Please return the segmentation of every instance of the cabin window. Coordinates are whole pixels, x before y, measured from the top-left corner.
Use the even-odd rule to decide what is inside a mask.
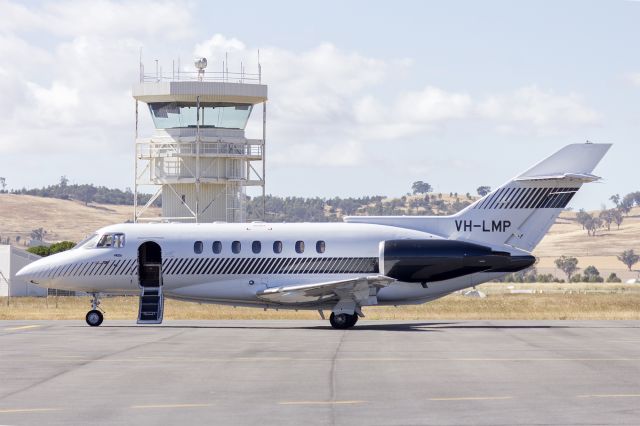
[[[255,254],[257,254],[261,252],[261,242],[259,241],[253,241],[252,244],[252,252]]]
[[[320,254],[325,252],[325,241],[317,241],[316,244],[316,249],[317,253],[321,253]]]
[[[220,254],[222,250],[222,245],[221,241],[214,241],[212,244],[212,250],[214,254]]]
[[[302,254],[303,253],[305,248],[304,243],[304,241],[297,241],[295,244],[295,251],[300,254]]]
[[[241,242],[239,241],[233,241],[231,246],[232,250],[233,253],[236,254],[240,253],[241,249]]]
[[[274,253],[278,254],[282,252],[283,246],[283,245],[282,241],[274,241],[273,245],[273,249]]]
[[[95,247],[102,248],[123,248],[125,245],[125,235],[122,233],[108,233],[101,236]]]
[[[197,254],[201,254],[203,251],[203,242],[201,241],[198,241],[194,242],[194,252]]]

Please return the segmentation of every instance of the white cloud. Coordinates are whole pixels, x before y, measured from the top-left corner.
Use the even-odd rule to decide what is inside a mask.
[[[35,150],[44,153],[59,153],[98,150],[102,152],[122,152],[132,145],[133,103],[131,96],[131,84],[137,80],[137,65],[140,46],[146,46],[160,50],[177,39],[192,36],[192,5],[183,2],[121,1],[107,1],[83,2],[71,1],[45,3],[41,6],[25,6],[5,1],[0,3],[0,14],[4,19],[0,34],[0,55],[3,59],[0,69],[0,107],[8,113],[0,115],[0,125],[3,129],[3,142],[0,146],[0,153],[31,153]]]
[[[193,42],[193,8],[189,3],[140,1],[136,2],[99,0],[95,2],[69,1],[46,3],[41,7],[22,5],[0,0],[0,15],[6,23],[0,30],[0,92],[0,105],[6,113],[0,116],[3,135],[0,153],[17,152],[30,153],[37,149],[44,153],[104,150],[121,153],[131,149],[133,118],[131,84],[137,80],[138,48],[145,45],[145,52],[184,49],[184,43],[193,44],[193,55],[208,57],[210,70],[217,70],[228,53],[230,72],[239,70],[241,61],[248,73],[257,71],[258,48],[246,45],[241,39],[217,34],[199,42]],[[523,122],[535,128],[560,128],[569,125],[594,123],[598,116],[575,94],[563,95],[531,86],[509,93],[477,98],[463,90],[448,90],[419,81],[420,89],[412,90],[401,80],[413,64],[410,59],[374,58],[326,42],[309,49],[297,52],[274,46],[260,47],[263,80],[269,84],[268,129],[271,166],[287,164],[294,159],[298,165],[343,167],[366,163],[380,142],[402,143],[406,137],[426,138],[432,131],[441,131],[452,121],[485,120],[502,129],[518,130]],[[34,43],[33,32],[46,42]],[[386,86],[392,86],[391,95],[384,95]]]
[[[568,125],[584,125],[597,123],[599,117],[598,113],[584,104],[580,96],[573,94],[563,95],[557,94],[552,91],[546,91],[534,86],[529,86],[518,89],[511,94],[490,96],[477,104],[477,109],[480,116],[486,118],[497,121],[503,125],[507,123],[526,124],[543,129],[551,130]]]
[[[95,0],[89,2],[81,0],[70,0],[43,3],[42,7],[29,7],[5,0],[0,2],[0,16],[3,16],[3,25],[0,32],[11,32],[18,33],[38,31],[45,31],[59,36],[74,37],[78,35],[103,35],[123,38],[127,37],[158,36],[164,39],[178,39],[193,36],[193,27],[191,23],[193,7],[190,2],[141,0],[137,1],[125,1]]]
[[[627,81],[633,85],[635,86],[639,86],[640,88],[640,72],[636,73],[628,73],[626,76]]]

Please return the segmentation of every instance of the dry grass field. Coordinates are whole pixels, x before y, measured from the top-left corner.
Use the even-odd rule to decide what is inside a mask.
[[[640,291],[630,293],[515,294],[491,294],[485,299],[472,298],[454,294],[426,304],[400,307],[368,307],[364,309],[367,319],[386,320],[472,320],[506,319],[521,320],[640,320]],[[22,319],[40,320],[83,319],[90,305],[88,297],[50,297],[46,298],[0,298],[0,320]],[[239,319],[319,319],[316,311],[295,311],[283,310],[277,311],[183,302],[174,300],[166,300],[164,318],[168,320],[189,319],[209,320]],[[105,318],[134,320],[137,315],[138,301],[136,297],[103,298],[101,307],[106,311]]]

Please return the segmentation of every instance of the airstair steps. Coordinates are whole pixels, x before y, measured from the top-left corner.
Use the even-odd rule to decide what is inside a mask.
[[[162,324],[164,299],[162,291],[162,287],[143,287],[140,297],[138,321],[136,322],[139,324]]]

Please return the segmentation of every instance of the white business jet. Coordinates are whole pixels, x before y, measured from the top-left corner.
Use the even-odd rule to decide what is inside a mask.
[[[162,322],[164,296],[189,301],[273,309],[305,309],[331,312],[330,323],[336,329],[354,327],[365,306],[419,304],[530,267],[537,260],[530,254],[582,185],[599,179],[592,172],[611,145],[587,143],[568,145],[458,213],[450,216],[353,216],[344,218],[344,223],[230,223],[194,224],[174,223],[113,225],[101,229],[71,250],[38,260],[22,269],[17,276],[44,287],[86,292],[92,295],[92,308],[85,317],[90,326],[99,326],[103,320],[98,298],[105,294],[140,295],[138,324],[157,324]]]

